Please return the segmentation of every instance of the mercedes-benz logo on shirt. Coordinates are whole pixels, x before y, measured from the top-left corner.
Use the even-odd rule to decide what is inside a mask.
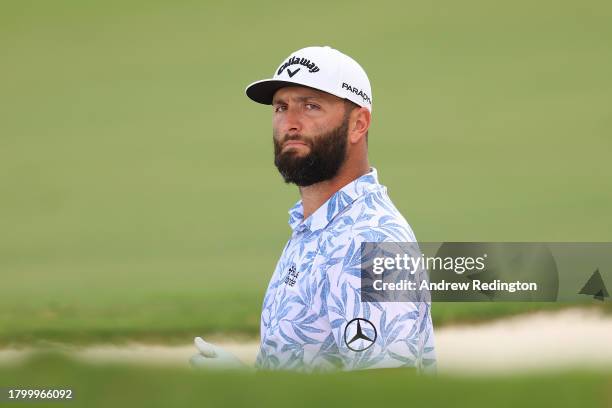
[[[353,351],[358,352],[364,351],[373,345],[377,337],[377,332],[375,327],[369,320],[362,318],[355,318],[349,321],[345,327],[344,336],[344,341],[348,348]]]

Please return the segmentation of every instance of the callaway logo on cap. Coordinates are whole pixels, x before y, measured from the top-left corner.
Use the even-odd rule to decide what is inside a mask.
[[[327,46],[321,47],[315,46],[301,49],[293,53],[279,65],[271,79],[260,80],[249,85],[246,89],[247,96],[255,102],[271,105],[274,93],[279,89],[286,86],[299,85],[305,86],[326,92],[344,99],[347,99],[372,111],[372,97],[370,83],[366,73],[360,65],[353,59],[337,50]]]

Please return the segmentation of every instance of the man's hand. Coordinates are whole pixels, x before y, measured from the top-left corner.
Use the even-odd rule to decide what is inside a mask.
[[[192,367],[197,368],[226,369],[246,369],[247,367],[237,357],[221,348],[205,341],[200,337],[195,337],[194,343],[198,351],[198,353],[192,356],[189,361]]]

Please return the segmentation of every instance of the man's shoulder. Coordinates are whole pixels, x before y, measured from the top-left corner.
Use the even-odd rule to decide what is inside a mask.
[[[392,202],[383,186],[380,188],[374,189],[359,197],[341,214],[333,222],[342,232],[342,237],[345,242],[353,241],[357,243],[366,242],[412,242],[416,241],[414,233],[408,222]]]

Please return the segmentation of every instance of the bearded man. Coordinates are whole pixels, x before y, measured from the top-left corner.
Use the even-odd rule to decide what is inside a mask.
[[[409,367],[430,371],[436,365],[430,302],[374,302],[363,299],[360,280],[362,243],[417,242],[412,229],[391,201],[384,186],[379,183],[376,169],[370,166],[368,159],[368,134],[372,116],[372,96],[370,82],[363,68],[350,57],[330,47],[308,47],[292,53],[275,71],[273,78],[255,82],[245,89],[250,100],[273,106],[274,162],[285,182],[297,185],[301,198],[289,211],[289,223],[292,233],[275,268],[264,298],[261,319],[261,341],[256,367],[262,369],[285,369],[305,371],[336,369],[349,370],[369,368]],[[199,353],[190,360],[194,366],[237,365],[237,359],[220,348],[196,338]]]

